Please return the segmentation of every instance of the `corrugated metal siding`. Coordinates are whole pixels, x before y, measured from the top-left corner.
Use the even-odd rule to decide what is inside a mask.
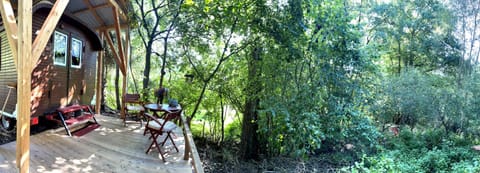
[[[90,0],[90,2],[92,5],[93,6],[98,6],[103,4],[110,3],[104,0]],[[117,3],[122,4],[120,2]]]
[[[96,10],[98,15],[105,21],[102,22],[104,22],[106,26],[108,26],[113,25],[115,20],[114,21],[113,14],[113,10],[110,9],[112,8],[104,8],[100,10]]]
[[[72,0],[74,1],[70,1],[66,8],[67,8],[67,12],[77,11],[82,9],[86,9],[87,7],[84,2],[85,1],[79,0]]]
[[[77,17],[81,19],[81,20],[91,28],[96,28],[100,26],[101,26],[94,16],[90,13],[82,13],[76,16]]]
[[[6,31],[4,31],[0,33],[1,41],[1,53],[0,51],[1,56],[0,79],[0,109],[2,108],[4,103],[5,103],[7,94],[9,89],[8,90],[7,84],[10,83],[16,83],[17,79],[17,73],[15,68],[11,51],[6,35]],[[16,89],[13,89],[7,104],[5,111],[11,113],[14,111],[16,102]]]

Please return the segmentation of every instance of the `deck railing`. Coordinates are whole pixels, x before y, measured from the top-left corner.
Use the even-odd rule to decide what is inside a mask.
[[[185,142],[185,149],[184,160],[189,160],[190,156],[192,159],[192,167],[194,172],[199,173],[204,173],[203,167],[200,159],[199,154],[194,142],[193,137],[191,132],[187,121],[186,120],[185,116],[182,111],[182,116],[181,116],[183,124],[183,131]]]

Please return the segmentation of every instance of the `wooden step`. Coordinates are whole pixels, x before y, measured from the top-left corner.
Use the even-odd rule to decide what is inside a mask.
[[[58,108],[57,110],[59,121],[62,126],[64,126],[65,130],[70,137],[71,133],[77,125],[78,124],[85,124],[91,120],[92,119],[97,125],[97,122],[89,106],[87,105],[74,105],[62,108]]]
[[[89,121],[93,116],[94,115],[87,113],[83,113],[85,114],[76,117],[72,117],[66,120],[65,121],[67,125],[77,124],[78,123],[82,123],[82,124]]]

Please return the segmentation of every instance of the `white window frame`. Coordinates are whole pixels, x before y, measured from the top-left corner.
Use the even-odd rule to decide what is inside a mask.
[[[68,47],[68,36],[65,34],[58,31],[55,31],[54,36],[54,41],[53,45],[54,45],[53,55],[53,59],[54,65],[65,66],[66,66],[67,62],[67,58],[68,54],[67,55]],[[56,57],[56,52],[58,48],[58,47],[56,43],[56,39],[57,35],[64,37],[65,37],[65,44],[64,59],[64,63],[57,62],[56,59],[62,57]]]
[[[70,66],[73,68],[81,68],[82,63],[83,49],[83,41],[80,40],[75,38],[72,38],[71,43],[70,50],[71,48]],[[74,51],[74,43],[76,42],[80,44],[78,48],[79,58],[79,63],[78,65],[74,65],[73,63]]]

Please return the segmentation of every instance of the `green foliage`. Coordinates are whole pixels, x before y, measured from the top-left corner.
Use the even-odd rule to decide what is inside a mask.
[[[239,142],[241,133],[241,121],[238,119],[234,119],[234,121],[230,123],[227,124],[225,128],[225,141],[232,141]]]
[[[238,142],[242,135],[259,135],[258,153],[267,156],[287,156],[304,158],[318,154],[331,154],[335,156],[334,161],[349,162],[362,158],[362,162],[346,170],[354,172],[429,172],[455,171],[479,172],[479,158],[469,151],[469,145],[478,140],[480,128],[478,118],[480,110],[480,75],[473,70],[467,75],[465,69],[473,59],[465,60],[465,40],[459,41],[454,31],[458,22],[449,7],[437,0],[413,0],[385,2],[330,0],[291,0],[287,1],[267,0],[198,1],[192,0],[179,1],[174,0],[155,5],[149,2],[143,7],[157,7],[165,10],[165,14],[154,11],[142,14],[146,21],[141,22],[141,2],[136,0],[133,9],[137,13],[136,32],[131,34],[134,38],[131,42],[138,47],[133,50],[131,66],[134,73],[128,82],[129,86],[135,86],[143,79],[151,83],[139,92],[144,93],[144,100],[154,101],[152,94],[158,85],[162,61],[154,59],[151,64],[152,76],[146,73],[146,53],[160,52],[163,43],[168,43],[166,71],[164,86],[170,89],[169,97],[177,99],[191,119],[193,134],[220,144],[222,135],[228,140]],[[252,111],[247,103],[254,103],[255,118],[250,122],[240,122],[243,114]],[[401,130],[398,137],[383,133],[392,124],[399,125]],[[245,123],[258,127],[258,131],[241,134]],[[113,85],[108,85],[107,102],[114,103]],[[194,75],[193,81],[185,81],[185,74]],[[151,39],[145,39],[148,33],[159,33]],[[346,150],[346,144],[351,145],[355,148]],[[133,88],[129,87],[128,92],[134,92]],[[160,6],[164,3],[172,5]]]
[[[479,164],[480,158],[477,153],[473,152],[469,146],[461,145],[464,143],[459,141],[459,136],[453,135],[440,139],[439,138],[443,132],[433,130],[423,134],[416,134],[409,132],[402,133],[398,139],[388,139],[397,144],[395,146],[376,155],[370,156],[363,156],[362,161],[348,168],[343,168],[343,171],[354,172],[476,172],[480,171],[480,166]],[[432,139],[435,143],[432,144]]]
[[[370,151],[374,150],[377,139],[380,135],[370,121],[364,109],[364,100],[369,94],[367,90],[363,88],[367,80],[362,74],[371,73],[373,64],[372,59],[362,56],[362,52],[358,49],[361,35],[354,30],[358,27],[350,23],[353,17],[344,11],[347,7],[342,1],[307,1],[300,5],[292,3],[283,7],[291,10],[282,14],[278,14],[279,18],[272,16],[273,28],[262,28],[268,30],[273,30],[275,34],[268,35],[267,44],[262,47],[267,54],[262,55],[262,88],[259,121],[259,131],[267,146],[267,150],[270,155],[287,155],[301,157],[320,152],[334,152],[342,150],[344,144],[354,144],[361,151]],[[282,22],[293,24],[288,28],[282,28]],[[302,26],[307,31],[300,35]]]
[[[473,76],[462,81],[459,81],[454,78],[437,74],[423,74],[415,70],[411,70],[398,76],[391,76],[383,82],[382,88],[375,98],[377,98],[371,109],[377,119],[384,125],[390,124],[407,125],[412,129],[418,126],[423,127],[442,127],[448,133],[462,133],[469,135],[473,133],[472,129],[468,129],[468,126],[474,121],[474,117],[478,116],[478,104],[479,100],[478,93],[478,81],[477,77]]]
[[[388,71],[400,73],[401,71],[411,67],[419,68],[427,70],[433,70],[441,68],[448,68],[458,66],[461,58],[460,51],[461,47],[458,40],[454,36],[452,27],[456,26],[456,20],[452,17],[452,13],[439,0],[405,0],[403,1],[394,1],[387,3],[374,4],[370,11],[372,18],[372,32],[374,32],[373,39],[379,44],[377,49],[385,51],[383,55],[384,61]]]
[[[322,125],[318,120],[318,114],[312,113],[304,113],[293,116],[291,116],[287,113],[276,112],[273,110],[262,113],[267,115],[263,115],[259,124],[268,124],[270,128],[261,128],[260,133],[266,136],[268,149],[270,149],[269,153],[274,155],[277,154],[290,154],[294,156],[306,156],[305,154],[312,152],[312,151],[321,147],[322,140],[325,139],[325,135],[323,131]]]

